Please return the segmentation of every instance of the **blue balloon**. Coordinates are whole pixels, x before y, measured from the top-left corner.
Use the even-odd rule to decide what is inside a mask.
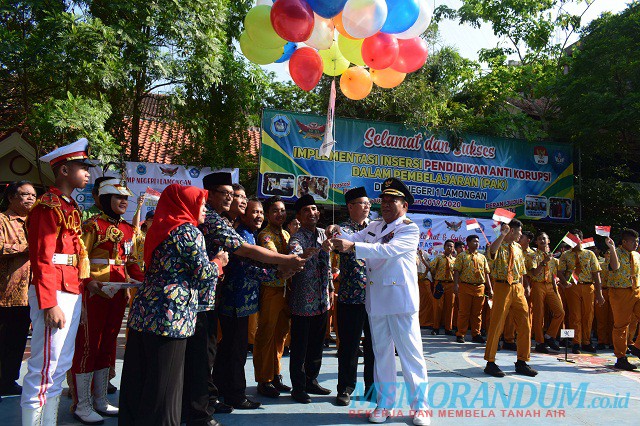
[[[412,27],[419,17],[420,9],[419,0],[386,0],[388,10],[388,14],[385,23],[380,31],[384,33],[395,34],[403,32]]]
[[[347,1],[348,0],[307,0],[307,2],[315,13],[323,17],[328,19],[333,17],[339,14],[343,9]]]
[[[279,59],[274,62],[276,63],[282,63],[288,61],[297,48],[297,44],[293,42],[287,42],[284,47],[284,52],[283,54]]]

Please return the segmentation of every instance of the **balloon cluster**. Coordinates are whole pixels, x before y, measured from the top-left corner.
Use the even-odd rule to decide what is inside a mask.
[[[393,88],[402,83],[406,75],[421,68],[426,61],[428,53],[426,42],[420,37],[430,24],[431,10],[427,0],[277,0],[270,6],[270,0],[259,0],[257,5],[250,10],[244,19],[244,30],[240,37],[240,47],[245,57],[252,62],[260,65],[288,62],[289,72],[294,82],[303,90],[310,91],[317,85],[323,73],[332,76],[340,76],[340,88],[345,96],[354,100],[364,99],[370,92],[374,83],[383,88]]]

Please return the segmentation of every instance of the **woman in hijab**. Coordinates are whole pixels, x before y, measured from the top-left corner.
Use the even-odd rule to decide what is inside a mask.
[[[194,333],[198,300],[213,295],[217,280],[228,260],[227,255],[223,254],[210,262],[207,255],[203,236],[196,226],[204,221],[207,191],[194,187],[189,187],[173,184],[166,188],[159,199],[153,223],[147,234],[144,251],[146,270],[145,279],[134,298],[128,322],[129,330],[121,382],[119,425],[179,425],[180,421],[186,339]]]

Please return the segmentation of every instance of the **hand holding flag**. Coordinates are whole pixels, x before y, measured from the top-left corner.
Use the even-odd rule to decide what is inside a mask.
[[[568,245],[572,248],[576,247],[578,244],[582,244],[580,238],[573,234],[568,232],[563,238],[562,241]]]
[[[160,197],[161,193],[149,187],[147,187],[145,192],[143,196],[147,200],[151,200],[158,201]]]
[[[605,237],[609,237],[610,235],[611,230],[611,226],[600,226],[596,225],[595,228],[596,235],[604,236]]]

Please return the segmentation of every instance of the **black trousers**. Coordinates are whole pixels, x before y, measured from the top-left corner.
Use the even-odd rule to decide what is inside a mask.
[[[220,313],[219,318],[222,331],[222,339],[218,345],[218,350],[214,372],[215,382],[226,403],[232,405],[240,403],[246,399],[246,389],[245,366],[247,357],[248,335],[248,317],[228,316]]]
[[[195,331],[193,335],[187,338],[184,369],[184,390],[182,398],[183,414],[183,419],[188,426],[202,424],[208,420],[211,414],[211,410],[209,410],[209,382],[212,372],[209,360],[210,334],[212,325],[209,321],[208,312],[197,312]]]
[[[313,316],[305,316],[291,315],[291,335],[290,358],[290,376],[293,390],[304,391],[307,383],[316,381],[321,367],[323,351],[323,345],[326,331],[327,321],[327,311],[321,314]]]
[[[364,351],[364,377],[365,389],[369,389],[374,384],[374,355],[372,345],[368,316],[364,304],[353,304],[337,303],[337,319],[339,343],[338,356],[338,382],[337,389],[338,393],[345,392],[350,394],[354,391],[357,380],[358,356],[358,350],[362,333],[364,329],[363,353]]]
[[[208,337],[207,348],[207,355],[209,374],[207,379],[210,407],[218,401],[219,395],[219,391],[215,382],[213,374],[217,356],[218,328],[218,311],[216,310],[206,311],[207,325],[207,333]],[[211,414],[213,412],[211,408],[210,410]]]
[[[176,426],[180,425],[181,405],[186,344],[186,339],[181,339],[165,337],[129,329],[120,388],[119,411],[118,422],[119,426]]]
[[[18,306],[14,307],[0,307],[0,387],[4,387],[12,385],[19,377],[22,358],[24,354],[27,340],[30,322],[30,310],[29,306]]]

